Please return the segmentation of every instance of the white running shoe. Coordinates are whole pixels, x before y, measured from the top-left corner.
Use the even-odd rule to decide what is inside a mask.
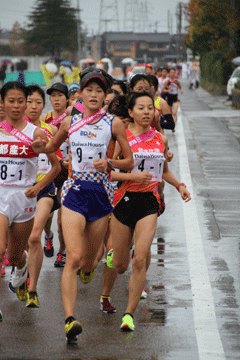
[[[20,270],[15,266],[12,275],[11,283],[14,288],[21,286],[25,281],[27,279],[28,271],[27,267],[28,265],[28,254],[26,250],[25,249],[26,257],[26,262],[24,267]]]
[[[143,289],[140,299],[146,299],[147,297],[147,292],[144,290]]]

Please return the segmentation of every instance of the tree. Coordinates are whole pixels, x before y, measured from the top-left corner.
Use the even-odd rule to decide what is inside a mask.
[[[26,33],[26,45],[32,47],[33,52],[39,54],[50,54],[48,55],[59,57],[63,50],[76,51],[77,49],[77,26],[79,26],[77,19],[77,9],[71,7],[69,0],[37,0],[37,3],[28,17],[30,21],[28,25],[28,30]]]
[[[240,23],[237,10],[231,5],[229,0],[190,0],[190,2],[185,5],[185,14],[188,18],[189,24],[186,40],[187,46],[191,48],[195,54],[201,54],[213,50],[225,52],[225,58],[232,58],[236,53],[236,48],[234,39],[236,36],[240,28]]]
[[[17,22],[15,22],[13,26],[10,38],[10,43],[9,45],[15,55],[22,56],[25,54],[24,49],[24,43],[25,29],[21,27],[21,25]]]

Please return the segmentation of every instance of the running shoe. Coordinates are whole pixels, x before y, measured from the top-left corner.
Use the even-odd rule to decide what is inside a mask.
[[[33,291],[29,291],[28,293],[27,291],[27,298],[26,307],[33,308],[39,308],[40,306],[40,301],[39,303],[37,292]]]
[[[27,278],[24,283],[20,286],[15,288],[15,292],[17,296],[20,301],[26,301],[27,299],[28,290],[27,283]]]
[[[145,290],[143,290],[141,295],[140,299],[146,299],[147,298],[147,294]]]
[[[14,267],[14,271],[12,273],[12,280],[11,282],[13,287],[15,287],[15,288],[20,286],[24,283],[27,278],[28,274],[27,265],[28,267],[28,254],[26,250],[25,249],[26,257],[26,262],[23,268],[19,270],[19,269],[16,268],[18,267]]]
[[[79,335],[82,331],[82,327],[80,323],[74,319],[70,322],[67,322],[64,329],[65,331],[66,337],[68,341],[69,342],[76,341],[77,339],[77,335]]]
[[[14,293],[15,293],[15,289],[12,285],[12,276],[14,269],[14,268],[13,266],[11,271],[9,285],[8,286],[10,291]]]
[[[57,267],[63,267],[65,266],[66,258],[66,253],[64,252],[58,252],[56,261],[54,262],[54,266]]]
[[[113,256],[113,249],[112,249],[108,252],[107,257],[107,267],[111,269],[115,268],[114,267],[112,262]]]
[[[129,314],[125,314],[122,319],[122,323],[120,327],[121,330],[124,331],[134,331],[135,325],[134,327],[133,321],[133,317]]]
[[[100,310],[101,310],[105,313],[114,313],[116,312],[116,308],[115,307],[111,305],[110,301],[110,297],[106,297],[102,298],[101,296],[100,301]]]
[[[1,310],[0,312],[0,322],[4,321],[3,320],[3,316]]]
[[[4,277],[6,274],[5,269],[5,265],[2,265],[1,272],[1,277]]]
[[[10,265],[8,260],[7,257],[7,252],[5,252],[3,261],[3,265],[8,266]]]
[[[79,273],[80,280],[83,282],[81,283],[88,284],[93,278],[95,273],[95,269],[92,270],[88,273],[83,273],[80,269],[80,275]]]
[[[45,234],[45,242],[44,249],[44,253],[46,257],[53,257],[54,253],[53,240],[53,233],[51,233],[51,234],[48,238]]]

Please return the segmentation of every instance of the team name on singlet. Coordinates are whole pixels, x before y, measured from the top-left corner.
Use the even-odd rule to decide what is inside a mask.
[[[72,133],[69,137],[69,142],[71,151],[72,169],[73,173],[88,172],[92,172],[96,171],[93,165],[93,161],[97,159],[105,159],[110,141],[112,136],[112,132],[111,127],[113,116],[106,114],[96,123],[84,125],[83,127],[76,131]],[[73,121],[75,121],[77,116],[81,120],[82,114],[73,116]]]
[[[17,139],[13,141],[11,140],[16,138],[12,136],[7,136],[1,133],[0,134],[0,185],[17,186],[25,187],[28,186],[32,186],[36,180],[37,174],[37,154],[33,151],[32,147],[25,144]],[[28,136],[32,139],[36,126],[29,123],[24,130],[24,134]]]
[[[153,139],[148,141],[144,141],[138,144],[131,146],[133,152],[134,166],[132,173],[136,173],[144,171],[149,172],[152,176],[152,181],[156,182],[156,181],[160,182],[162,179],[163,168],[165,160],[164,153],[163,154],[164,149],[164,145],[161,138],[159,138],[160,134],[155,135]],[[126,130],[128,141],[132,136],[131,131]]]

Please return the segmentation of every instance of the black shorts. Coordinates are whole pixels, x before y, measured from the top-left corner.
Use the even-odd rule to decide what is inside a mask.
[[[37,196],[37,201],[44,197],[48,197],[53,199],[53,205],[51,211],[51,213],[56,210],[58,210],[61,206],[56,193],[56,188],[54,182],[49,183],[44,189],[41,190]]]
[[[159,216],[159,203],[155,195],[151,192],[140,193],[138,192],[126,192],[123,197],[115,207],[113,213],[116,218],[123,224],[133,229],[135,228],[137,222],[143,218],[149,215],[157,213]]]
[[[172,103],[179,102],[178,95],[174,95],[168,94],[167,97],[167,102],[169,106],[171,106],[174,104]]]

